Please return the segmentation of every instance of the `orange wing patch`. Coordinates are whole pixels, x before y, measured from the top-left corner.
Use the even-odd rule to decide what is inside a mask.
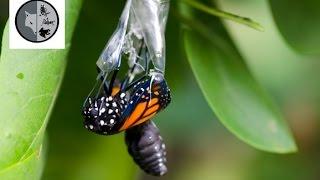
[[[150,107],[157,103],[158,103],[159,99],[158,101],[158,98],[152,98],[151,101],[148,102],[148,107]]]
[[[155,98],[150,101],[149,102],[150,104],[149,103],[148,107],[141,116],[139,120],[132,125],[133,126],[138,125],[146,121],[151,119],[152,117],[156,115],[158,110],[159,110],[160,106],[159,104],[155,104],[159,101],[157,100],[159,99]],[[150,105],[151,103],[153,105]],[[153,102],[151,101],[153,100]]]
[[[159,103],[158,105],[159,99],[157,98],[153,98],[149,101],[138,104],[132,113],[125,121],[125,122],[120,129],[120,131],[126,130],[127,129],[131,127],[142,123],[150,119],[155,115],[156,115],[160,107]]]
[[[110,95],[114,96],[120,91],[120,87],[113,87],[112,90],[112,94]]]
[[[154,105],[156,106],[153,106],[146,111],[143,115],[143,116],[147,116],[155,112],[159,109],[159,105]]]
[[[133,126],[140,124],[146,121],[151,119],[151,118],[157,114],[157,110],[158,111],[160,106],[158,104],[151,107],[151,108],[146,111],[145,112],[140,120],[136,122]]]
[[[120,131],[124,130],[128,128],[138,120],[144,112],[146,108],[147,104],[147,102],[142,103],[138,104],[136,108],[134,110],[132,114],[126,119],[124,124],[123,125],[120,129]]]
[[[154,115],[156,115],[157,112],[155,112],[151,114],[139,120],[139,121],[134,124],[135,125],[133,126],[138,125],[146,121],[151,119]]]

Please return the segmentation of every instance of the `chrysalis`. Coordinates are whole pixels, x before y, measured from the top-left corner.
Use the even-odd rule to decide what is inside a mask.
[[[125,138],[129,154],[133,157],[134,160],[146,173],[157,176],[161,176],[167,173],[166,158],[166,152],[165,145],[163,141],[159,131],[155,124],[151,121],[144,122],[145,123],[127,130],[125,136]]]

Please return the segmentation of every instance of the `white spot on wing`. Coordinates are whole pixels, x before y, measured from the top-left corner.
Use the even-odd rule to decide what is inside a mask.
[[[162,149],[165,149],[165,144],[162,144]]]

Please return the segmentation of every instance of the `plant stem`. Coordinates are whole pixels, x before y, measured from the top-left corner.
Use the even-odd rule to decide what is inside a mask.
[[[250,27],[259,31],[264,31],[264,28],[258,23],[246,17],[242,17],[228,12],[225,12],[221,10],[211,7],[209,7],[194,0],[182,0],[181,2],[185,3],[196,9],[200,10],[209,14],[212,15],[230,20]]]

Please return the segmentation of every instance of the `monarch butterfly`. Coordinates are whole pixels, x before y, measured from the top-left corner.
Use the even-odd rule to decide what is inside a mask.
[[[142,123],[154,117],[157,113],[165,108],[171,102],[170,91],[164,78],[161,73],[151,73],[150,75],[146,75],[134,82],[128,85],[126,80],[118,87],[113,88],[113,86],[117,72],[115,72],[110,82],[109,88],[105,90],[103,95],[96,98],[88,98],[88,102],[83,109],[84,120],[85,118],[84,124],[85,128],[98,134],[109,135],[115,134]]]
[[[91,131],[99,134],[110,135],[126,130],[125,139],[128,149],[129,154],[133,157],[134,161],[147,173],[156,176],[162,176],[167,172],[166,161],[166,155],[165,146],[161,137],[158,129],[150,119],[161,110],[165,108],[171,101],[170,91],[165,80],[162,75],[154,74],[144,76],[135,82],[127,86],[127,79],[122,82],[121,85],[116,85],[110,90],[115,79],[116,73],[113,74],[109,87],[105,87],[105,94],[95,99],[88,98],[89,103],[84,107],[83,112],[85,119],[84,126]]]
[[[127,130],[125,134],[125,139],[127,146],[129,154],[133,157],[134,161],[147,173],[156,176],[161,176],[167,173],[166,161],[166,154],[165,145],[160,134],[158,129],[152,121],[148,121]]]
[[[128,147],[129,152],[137,164],[146,172],[153,175],[160,176],[167,172],[164,144],[157,128],[151,120],[157,113],[167,107],[171,100],[170,91],[164,78],[165,64],[165,44],[164,35],[169,9],[169,0],[127,0],[125,7],[120,18],[118,26],[99,58],[96,64],[98,69],[104,91],[99,91],[95,97],[88,97],[82,111],[85,120],[84,123],[85,128],[98,134],[106,135],[110,135],[118,133],[122,131],[126,131],[125,139]],[[121,59],[127,54],[128,64],[131,69],[122,83],[115,83],[117,74],[121,65]],[[148,73],[137,80],[132,82],[137,74],[141,74],[143,72]],[[113,71],[113,74],[109,82],[106,80]],[[149,64],[153,65],[154,70],[149,70]]]

